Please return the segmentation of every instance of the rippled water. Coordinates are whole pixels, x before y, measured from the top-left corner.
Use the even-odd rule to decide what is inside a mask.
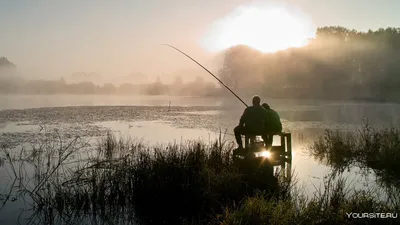
[[[215,99],[180,97],[132,97],[110,96],[0,96],[0,143],[9,147],[19,149],[23,143],[34,143],[48,131],[57,131],[61,137],[68,139],[78,136],[90,138],[94,140],[105,135],[107,131],[111,131],[119,137],[138,139],[151,144],[159,144],[189,140],[196,140],[211,141],[216,139],[221,131],[225,134],[223,139],[234,142],[233,129],[237,124],[244,107],[239,102],[235,105],[221,104],[221,100]],[[322,178],[330,168],[316,161],[307,154],[307,149],[311,143],[327,129],[356,129],[367,120],[370,124],[380,126],[391,126],[400,124],[400,104],[384,104],[340,102],[302,101],[272,99],[267,102],[281,115],[284,131],[292,132],[293,160],[293,168],[298,179],[309,195],[321,184]],[[352,185],[361,187],[366,183],[365,178],[361,178],[355,169],[348,173]],[[7,174],[4,169],[0,167],[0,174],[3,187],[7,183],[4,178]],[[279,144],[280,139],[276,137],[274,145]],[[16,209],[12,207],[2,213]]]

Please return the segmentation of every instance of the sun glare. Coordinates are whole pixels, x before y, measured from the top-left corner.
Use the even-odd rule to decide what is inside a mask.
[[[308,44],[308,39],[313,36],[314,32],[312,22],[298,12],[292,12],[285,8],[281,7],[262,7],[248,6],[237,8],[233,13],[218,21],[214,24],[211,31],[203,41],[204,46],[211,51],[219,51],[237,45],[246,45],[263,52],[274,52],[292,47],[300,47]]]

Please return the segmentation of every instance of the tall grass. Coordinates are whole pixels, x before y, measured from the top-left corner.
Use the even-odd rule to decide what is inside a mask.
[[[327,130],[324,135],[311,146],[311,154],[318,159],[326,161],[328,165],[332,166],[335,171],[340,173],[354,165],[366,170],[373,170],[383,184],[393,187],[400,187],[400,130],[396,128],[384,129],[376,129],[366,124],[363,128],[356,131],[350,132],[337,131]]]
[[[209,145],[199,142],[188,142],[184,144],[171,144],[152,147],[128,140],[118,139],[110,134],[99,141],[96,148],[89,154],[82,150],[85,144],[75,140],[65,144],[59,138],[30,151],[24,150],[15,155],[9,149],[3,148],[6,166],[11,170],[10,176],[15,178],[14,189],[7,195],[17,199],[27,198],[32,204],[34,213],[25,224],[356,224],[363,220],[348,220],[345,212],[390,212],[399,210],[398,205],[380,202],[373,193],[355,191],[345,187],[343,178],[331,177],[327,179],[323,191],[316,192],[312,199],[307,199],[301,191],[296,189],[295,180],[280,179],[277,173],[273,177],[271,168],[261,162],[247,161],[236,163],[231,156],[232,145],[219,139]],[[332,145],[349,147],[344,140],[331,140]],[[324,142],[319,142],[319,147],[323,146]],[[83,159],[83,153],[88,155]]]
[[[89,215],[102,218],[107,221],[112,214],[114,218],[122,219],[126,215],[135,215],[127,221],[135,219],[142,224],[177,223],[183,220],[201,223],[208,220],[212,215],[221,211],[223,206],[235,204],[246,196],[251,196],[255,190],[262,191],[266,194],[276,193],[279,188],[278,180],[271,174],[272,170],[261,166],[243,163],[239,169],[233,161],[231,155],[232,146],[219,140],[210,145],[197,142],[189,142],[181,145],[171,144],[164,146],[150,147],[128,141],[118,140],[109,133],[106,138],[100,140],[95,151],[83,161],[74,162],[72,166],[67,163],[68,159],[78,156],[83,153],[78,149],[60,144],[55,148],[34,149],[29,155],[26,151],[15,157],[8,160],[14,176],[18,181],[29,180],[30,185],[19,182],[17,193],[18,197],[29,196],[33,201],[37,210],[43,212],[40,219],[49,223],[70,223],[71,221],[82,220]],[[33,183],[28,174],[29,166],[34,169]],[[7,156],[11,154],[7,149],[3,149]]]
[[[341,177],[335,180],[331,177],[325,181],[325,189],[321,192],[316,192],[313,198],[309,199],[300,193],[294,194],[292,198],[278,201],[272,201],[263,197],[262,195],[244,199],[241,205],[235,208],[226,208],[225,212],[217,216],[212,224],[235,225],[263,225],[269,224],[273,225],[288,224],[302,224],[306,225],[319,224],[400,224],[400,219],[383,219],[365,218],[359,219],[349,218],[347,214],[354,213],[375,213],[379,212],[390,213],[400,213],[399,208],[380,202],[373,193],[364,191],[357,191],[346,188],[345,183],[345,179]]]

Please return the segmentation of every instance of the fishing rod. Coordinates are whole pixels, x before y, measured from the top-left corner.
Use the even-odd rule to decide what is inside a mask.
[[[217,77],[206,68],[194,59],[182,51],[175,47],[171,45],[167,44],[160,44],[162,45],[170,47],[181,53],[193,61],[205,70],[210,74],[216,79],[226,88],[236,97],[247,107],[249,106],[237,95],[227,86]]]

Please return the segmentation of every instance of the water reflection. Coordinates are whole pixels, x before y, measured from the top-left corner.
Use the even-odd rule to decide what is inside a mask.
[[[398,159],[400,146],[400,131],[394,128],[390,129],[375,129],[367,125],[365,127],[353,132],[337,131],[327,131],[324,136],[319,138],[310,148],[310,155],[319,161],[324,163],[333,168],[332,174],[341,174],[345,171],[352,171],[357,170],[359,175],[368,181],[375,180],[375,183],[386,190],[386,195],[391,195],[400,201],[400,167],[398,163]]]
[[[158,96],[136,95],[129,96],[117,95],[0,95],[0,110],[11,109],[27,109],[31,108],[54,107],[83,106],[168,106],[217,106],[221,105],[221,100],[214,98],[185,97],[177,96]]]
[[[73,138],[77,135],[82,137],[91,138],[91,144],[96,143],[96,138],[105,135],[109,129],[119,137],[133,137],[151,144],[176,142],[180,143],[186,140],[202,140],[206,142],[219,138],[220,131],[224,141],[234,142],[233,131],[243,110],[243,106],[227,107],[220,107],[218,101],[206,99],[179,98],[170,100],[163,97],[140,98],[104,97],[94,98],[89,96],[76,98],[69,96],[37,96],[37,101],[30,96],[18,96],[11,100],[9,96],[5,104],[0,104],[1,107],[10,109],[0,111],[0,142],[19,144],[23,142],[32,142],[48,138],[44,131],[40,131],[40,125],[49,131],[58,128],[62,136],[66,138]],[[310,157],[309,152],[310,146],[324,133],[325,129],[352,130],[359,128],[365,117],[373,126],[382,126],[399,125],[399,118],[400,106],[396,104],[385,104],[337,103],[297,101],[271,100],[270,105],[280,113],[283,122],[284,130],[292,133],[293,162],[292,166],[294,176],[305,186],[305,190],[308,196],[312,196],[315,190],[322,185],[324,176],[330,172],[331,168],[341,168],[340,172],[347,177],[351,185],[361,189],[375,182],[375,178],[387,188],[395,188],[400,186],[398,179],[388,175],[387,171],[382,172],[381,166],[373,163],[377,158],[372,156],[369,164],[365,164],[367,168],[373,168],[371,173],[365,173],[362,168],[357,168],[357,159],[367,160],[354,152],[345,151],[351,147],[342,148],[340,152],[331,151],[328,155],[329,147],[322,151],[316,152]],[[4,215],[11,215],[19,209],[24,207],[18,199],[0,213]],[[1,181],[0,190],[4,190],[6,186],[4,176],[8,176],[4,165],[0,170]],[[0,216],[0,224],[13,224],[7,216]],[[71,216],[78,220],[85,221],[84,216]],[[77,106],[75,107],[41,108],[54,106]],[[278,145],[280,140],[275,136],[274,145]],[[16,108],[36,108],[24,110],[12,110]],[[5,97],[1,96],[0,103],[5,102]],[[134,104],[143,106],[117,106]],[[185,106],[192,105],[192,107],[180,107]],[[398,163],[398,158],[393,163]]]

